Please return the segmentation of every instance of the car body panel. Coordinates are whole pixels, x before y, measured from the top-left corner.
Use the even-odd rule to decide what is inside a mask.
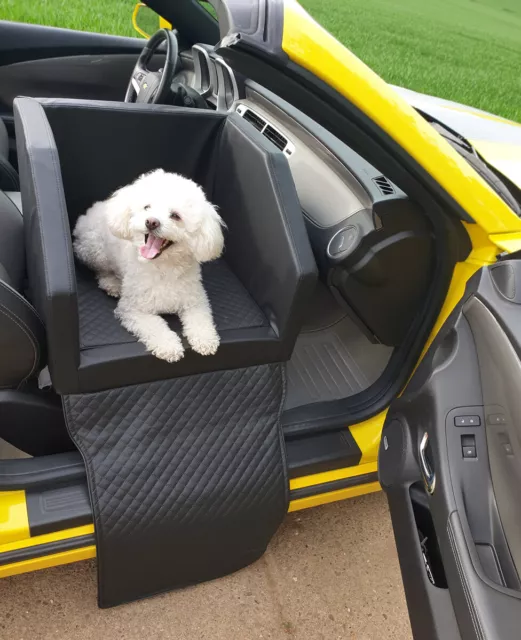
[[[500,117],[472,107],[394,86],[393,88],[411,105],[438,120],[452,129],[468,140],[486,161],[504,175],[519,188],[521,188],[521,124]]]

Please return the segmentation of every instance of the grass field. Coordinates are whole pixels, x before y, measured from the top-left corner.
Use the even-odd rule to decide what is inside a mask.
[[[300,0],[304,7],[323,25],[385,79],[394,84],[471,105],[521,122],[521,0]],[[130,18],[134,0],[0,0],[0,18],[125,35],[133,35]]]

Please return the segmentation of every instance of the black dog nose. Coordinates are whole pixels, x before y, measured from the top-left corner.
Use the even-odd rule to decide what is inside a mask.
[[[160,221],[156,218],[148,218],[145,223],[148,230],[153,230],[157,229],[160,225]]]

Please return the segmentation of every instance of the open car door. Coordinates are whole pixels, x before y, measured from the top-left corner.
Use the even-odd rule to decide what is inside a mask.
[[[414,638],[425,640],[461,638],[465,640],[513,639],[521,636],[521,501],[519,495],[521,487],[521,260],[511,259],[482,268],[469,280],[465,295],[435,339],[402,396],[391,405],[384,428],[379,457],[379,479],[388,497]]]

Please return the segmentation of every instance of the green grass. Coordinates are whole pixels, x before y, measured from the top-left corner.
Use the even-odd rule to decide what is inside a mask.
[[[521,0],[301,0],[301,4],[328,30],[387,81],[394,84],[477,107],[521,122]]]
[[[484,109],[521,122],[521,0],[300,0],[304,7],[324,26],[388,82]],[[130,21],[134,0],[0,0],[0,18],[123,35],[135,35]]]

